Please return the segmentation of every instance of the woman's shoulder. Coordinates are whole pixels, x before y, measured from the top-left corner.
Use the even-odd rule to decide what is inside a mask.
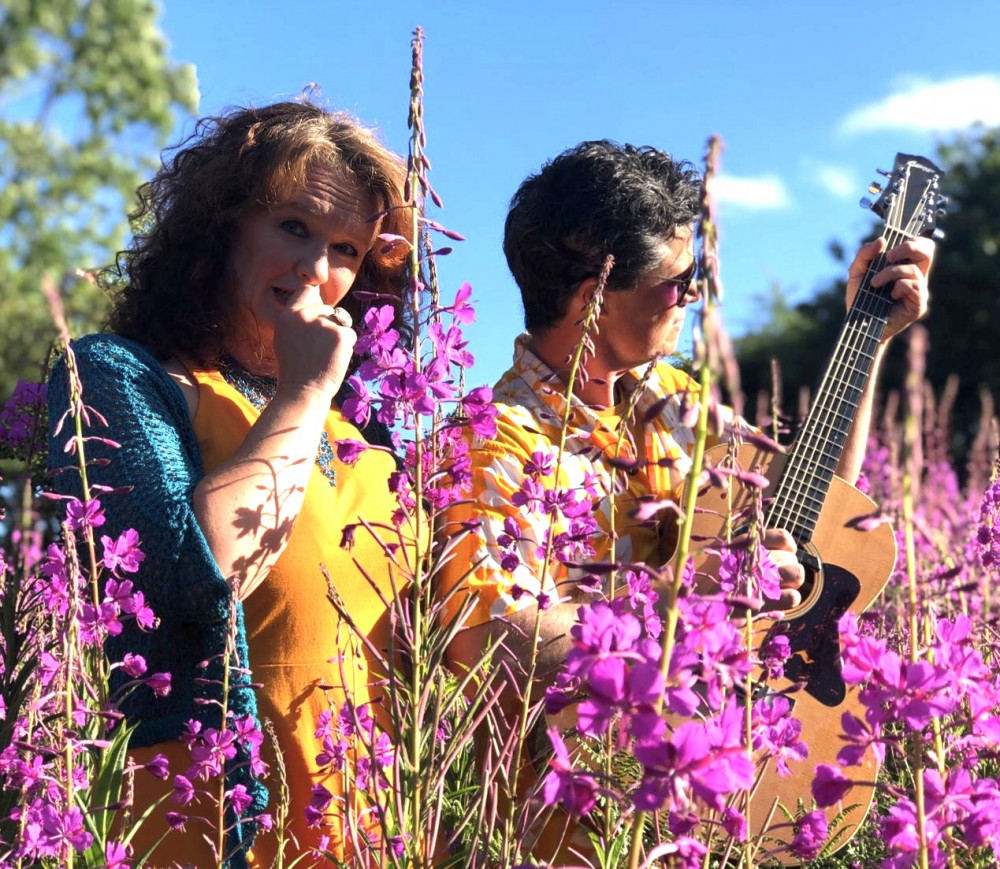
[[[162,363],[140,342],[111,333],[94,333],[72,340],[73,353],[76,360],[85,364],[113,369],[119,369],[123,372],[140,371],[154,375],[167,376]]]
[[[166,414],[177,416],[183,409],[185,417],[189,413],[187,396],[166,367],[167,363],[160,360],[140,342],[111,333],[94,333],[73,340],[71,345],[76,370],[86,396],[97,401],[101,411],[143,405],[164,407]],[[50,392],[66,401],[67,375],[65,355],[57,362],[49,378]]]

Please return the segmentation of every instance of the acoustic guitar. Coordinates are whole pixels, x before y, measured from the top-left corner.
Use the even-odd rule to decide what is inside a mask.
[[[864,717],[854,689],[841,679],[837,622],[846,611],[862,612],[878,597],[893,571],[896,553],[894,534],[888,524],[862,531],[857,520],[877,512],[874,502],[835,474],[891,308],[890,287],[871,288],[871,279],[887,263],[882,255],[871,263],[843,326],[810,411],[788,455],[768,453],[746,444],[736,454],[739,467],[761,470],[772,482],[764,492],[766,527],[786,529],[796,541],[807,578],[801,605],[786,611],[781,622],[758,617],[757,643],[777,633],[788,636],[792,652],[782,679],[756,685],[754,696],[780,691],[793,704],[792,715],[802,721],[802,738],[810,751],[807,759],[789,765],[793,773],[782,778],[769,763],[752,796],[750,833],[764,833],[776,847],[791,840],[792,829],[766,830],[787,820],[783,808],[796,817],[799,800],[810,810],[813,769],[820,763],[833,764],[844,743],[838,736],[843,711]],[[898,153],[884,188],[874,183],[869,192],[881,194],[876,202],[861,201],[883,218],[887,250],[910,238],[934,235],[944,200],[938,192],[942,171],[925,158]],[[843,812],[841,823],[834,830],[835,850],[845,846],[865,818],[874,794],[877,766],[870,754],[865,766],[846,769],[845,774],[858,782],[840,805],[827,809],[828,821]],[[731,518],[747,505],[750,494],[735,483],[728,494],[713,488],[700,497],[693,535],[700,539],[720,537]],[[705,459],[716,464],[725,460],[726,447],[716,447]],[[712,571],[711,557],[701,553],[698,569]],[[786,850],[780,860],[794,864],[795,858]]]

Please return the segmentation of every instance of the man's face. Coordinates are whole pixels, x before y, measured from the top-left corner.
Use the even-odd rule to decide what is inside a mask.
[[[684,321],[686,308],[678,306],[677,286],[671,279],[683,274],[692,266],[694,233],[690,226],[679,230],[672,240],[663,244],[663,257],[657,265],[643,275],[635,286],[626,290],[605,290],[602,313],[598,321],[599,333],[595,338],[595,348],[610,371],[625,371],[676,351]]]

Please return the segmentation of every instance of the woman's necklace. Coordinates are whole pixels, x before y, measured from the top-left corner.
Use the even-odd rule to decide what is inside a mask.
[[[229,356],[223,356],[219,361],[219,370],[225,380],[250,402],[258,411],[262,411],[273,398],[276,392],[277,383],[276,379],[251,373],[241,366],[236,360]],[[321,438],[315,462],[332,487],[336,485],[335,469],[333,465],[335,455],[325,428],[321,434]]]

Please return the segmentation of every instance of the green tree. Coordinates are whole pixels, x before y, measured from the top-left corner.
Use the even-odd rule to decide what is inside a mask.
[[[167,44],[157,25],[158,8],[149,0],[0,0],[0,310],[0,399],[10,394],[18,378],[37,379],[54,331],[40,289],[40,275],[47,273],[62,284],[71,328],[76,333],[94,329],[105,317],[108,306],[103,294],[90,282],[72,276],[76,270],[107,266],[125,240],[135,189],[148,174],[180,111],[190,113],[197,110],[198,92],[194,67],[169,61]]]
[[[946,236],[939,246],[931,278],[931,311],[924,323],[931,335],[926,376],[939,395],[951,373],[958,376],[960,385],[955,404],[952,446],[958,456],[963,455],[980,422],[982,391],[1000,384],[1000,255],[1000,129],[977,129],[939,147],[935,160],[946,173],[941,187],[950,200],[942,225]],[[816,387],[842,323],[844,284],[840,279],[810,301],[791,307],[776,293],[771,300],[771,323],[735,341],[745,391],[750,398],[770,387],[770,358],[778,358],[783,373],[785,406],[792,409],[798,387]],[[887,359],[882,384],[884,388],[900,388],[906,371],[905,341],[899,339]],[[843,261],[843,247],[833,245],[834,256]]]

